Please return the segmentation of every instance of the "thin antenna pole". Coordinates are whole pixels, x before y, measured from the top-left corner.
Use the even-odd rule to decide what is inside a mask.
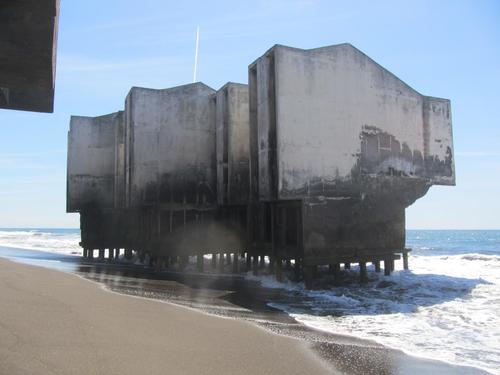
[[[195,55],[194,68],[193,79],[193,83],[196,82],[197,74],[198,53],[199,43],[199,26],[197,26],[196,37],[196,44]]]

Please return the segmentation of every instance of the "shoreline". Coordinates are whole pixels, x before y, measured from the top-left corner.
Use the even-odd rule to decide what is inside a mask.
[[[332,373],[300,341],[273,334],[257,328],[248,323],[230,319],[221,319],[173,304],[122,295],[118,293],[109,293],[94,283],[82,282],[81,278],[44,268],[31,266],[0,259],[0,296],[4,303],[0,304],[1,319],[0,336],[3,344],[0,350],[0,372],[12,374],[31,373],[43,374],[66,373],[106,373],[111,374],[142,373],[211,374],[267,374],[302,374],[308,371],[320,374]]]
[[[396,374],[408,374],[439,371],[444,374],[485,374],[490,373],[476,367],[462,366],[447,362],[418,356],[413,356],[400,350],[389,347],[372,340],[341,334],[334,334],[311,327],[296,320],[285,312],[272,308],[271,309],[280,312],[273,314],[272,319],[267,315],[263,317],[255,316],[259,312],[249,311],[247,316],[239,312],[234,316],[225,316],[218,311],[212,312],[201,306],[187,305],[183,299],[180,304],[171,298],[164,298],[160,295],[137,294],[136,290],[126,290],[117,283],[116,277],[99,272],[95,276],[65,270],[84,279],[92,281],[105,290],[121,295],[140,297],[144,300],[155,300],[183,308],[187,307],[191,310],[211,316],[228,318],[238,321],[245,320],[254,326],[284,337],[302,340],[310,349],[303,348],[307,351],[313,351],[315,355],[329,363],[330,370],[339,369],[344,373],[351,374],[379,373]],[[130,285],[138,281],[135,277],[128,278],[120,277],[124,283]],[[157,289],[159,280],[144,279],[140,283],[150,283]],[[286,322],[273,322],[277,315],[287,316]],[[102,263],[102,267],[111,267],[114,265]],[[145,268],[138,271],[146,273]],[[166,287],[162,283],[161,288]]]

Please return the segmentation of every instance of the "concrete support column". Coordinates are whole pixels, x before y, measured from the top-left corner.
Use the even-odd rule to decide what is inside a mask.
[[[261,255],[259,259],[260,259],[259,264],[259,268],[263,269],[265,266],[265,256],[263,255]]]
[[[403,261],[403,268],[404,270],[408,270],[409,269],[408,258],[408,253],[409,252],[405,251],[402,253]]]
[[[226,253],[226,264],[229,265],[231,264],[231,253]]]
[[[347,270],[349,270],[351,267],[350,263],[345,263],[344,265],[344,269]]]
[[[305,266],[304,268],[303,266],[304,280],[304,281],[306,289],[312,289],[313,285],[314,269],[314,267],[312,266]]]
[[[113,260],[114,258],[114,248],[108,248],[108,258],[109,260]]]
[[[283,280],[282,260],[281,258],[280,258],[276,258],[275,261],[275,266],[274,264],[276,279],[278,282],[282,282]]]
[[[255,255],[253,257],[253,264],[252,269],[253,267],[253,273],[254,275],[258,275],[258,257],[259,256]]]
[[[89,259],[93,259],[94,254],[92,253],[94,253],[94,249],[92,248],[90,249],[88,249],[88,253],[87,255]]]
[[[385,276],[389,276],[391,273],[391,260],[390,258],[386,258],[385,260],[384,258],[384,274]]]
[[[180,270],[184,271],[183,270],[185,269],[189,262],[189,257],[187,256],[181,256],[180,259]]]
[[[251,270],[251,256],[249,252],[247,250],[246,257],[246,270],[247,272]]]
[[[233,273],[237,274],[238,272],[239,274],[239,262],[238,253],[234,253],[233,262]]]
[[[330,266],[332,266],[332,271],[334,278],[334,283],[336,284],[340,283],[340,264],[338,263],[336,263]]]
[[[224,253],[220,253],[219,256],[219,271],[220,273],[224,273]]]
[[[211,265],[212,269],[215,269],[217,264],[217,255],[218,254],[214,253],[212,255],[211,261]]]
[[[301,263],[299,259],[297,257],[295,260],[294,268],[294,272],[295,280],[296,282],[300,281],[301,273]]]
[[[132,258],[132,249],[128,248],[126,248],[124,254],[126,260],[131,260]]]
[[[380,261],[378,260],[374,262],[373,263],[375,267],[375,271],[378,273],[382,272],[381,271]]]
[[[87,252],[89,251],[85,248],[83,248],[82,251],[82,257],[85,258],[87,257]]]
[[[203,272],[204,268],[204,259],[203,254],[198,254],[197,257],[197,268],[198,272]]]
[[[269,270],[270,274],[274,274],[275,272],[276,265],[275,264],[275,257],[273,256],[269,256]]]
[[[105,250],[104,248],[100,248],[99,251],[99,259],[102,260],[104,259],[105,254]]]
[[[360,275],[360,282],[363,283],[367,283],[368,281],[368,276],[367,271],[366,262],[361,262],[359,263]]]

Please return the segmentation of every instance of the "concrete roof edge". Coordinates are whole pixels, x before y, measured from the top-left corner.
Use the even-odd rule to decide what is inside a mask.
[[[174,91],[182,89],[198,87],[202,87],[211,91],[215,92],[216,90],[204,83],[200,81],[192,83],[190,83],[171,87],[167,88],[159,89],[143,87],[136,86],[132,86],[127,96],[131,94],[132,91],[137,90],[144,90],[161,92]]]
[[[329,50],[339,48],[346,47],[350,49],[356,53],[361,55],[365,58],[370,62],[389,74],[399,81],[411,91],[423,97],[425,96],[411,86],[403,80],[383,66],[377,62],[365,53],[350,43],[345,42],[342,43],[320,47],[307,49],[292,47],[280,44],[276,44],[269,48],[266,52],[251,63],[249,67],[253,66],[261,57],[266,55],[276,48],[280,48],[304,52],[319,52],[323,50]]]
[[[122,110],[118,110],[120,111],[113,112],[106,114],[96,116],[92,116],[74,115],[70,115],[70,121],[72,121],[74,119],[79,119],[77,118],[84,119],[92,119],[92,120],[110,116],[117,115],[124,112]]]
[[[248,84],[235,82],[229,81],[227,82],[216,91],[218,91],[222,90],[229,86],[243,86],[248,87]]]

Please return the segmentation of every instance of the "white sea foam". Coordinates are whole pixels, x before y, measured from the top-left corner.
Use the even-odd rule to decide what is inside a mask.
[[[282,309],[301,322],[314,328],[338,334],[344,334],[373,340],[385,345],[402,350],[413,355],[481,368],[500,375],[500,256],[473,253],[448,256],[410,256],[411,272],[398,270],[388,277],[378,275],[371,270],[370,277],[375,280],[363,287],[354,286],[333,288],[326,290],[306,291],[302,285],[281,285],[288,291],[302,294],[303,303],[274,303],[273,306]],[[264,277],[263,284],[268,286],[269,280]],[[392,282],[380,284],[381,279]],[[280,283],[273,282],[276,288]]]
[[[80,235],[78,231],[67,231],[61,230],[57,231],[39,229],[15,230],[4,230],[0,229],[0,246],[46,251],[70,255],[82,255],[82,250],[79,245]]]

